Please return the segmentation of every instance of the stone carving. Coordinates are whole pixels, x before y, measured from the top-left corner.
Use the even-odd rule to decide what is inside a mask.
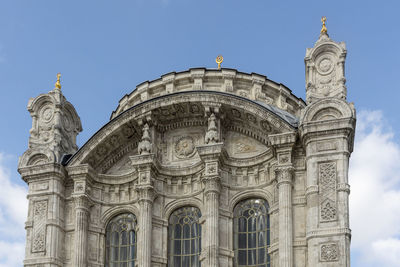
[[[319,164],[319,178],[320,198],[319,196],[320,202],[320,218],[321,222],[333,221],[336,220],[337,211],[336,202],[336,186],[337,182],[336,175],[336,162],[329,162],[327,163],[323,163]]]
[[[206,133],[205,139],[205,143],[208,144],[217,143],[219,140],[219,134],[218,134],[216,118],[213,112],[211,114],[208,120],[208,130]]]
[[[332,201],[328,200],[326,201],[321,206],[321,216],[322,220],[326,221],[330,221],[335,219],[336,217],[336,211],[335,207],[333,207]]]
[[[331,243],[329,244],[325,244],[321,245],[320,252],[320,257],[321,261],[338,261],[339,255],[339,249],[337,244],[335,243]]]
[[[347,51],[344,43],[336,43],[330,39],[327,33],[321,33],[319,40],[317,42],[313,48],[307,50],[305,59],[306,67],[306,92],[307,102],[311,103],[319,99],[326,97],[334,97],[342,99],[346,99],[347,90],[345,84],[346,80],[344,70],[344,64]]]
[[[32,249],[32,253],[43,252],[45,251],[46,239],[46,226],[47,212],[48,204],[47,200],[42,200],[44,201],[38,201],[34,203],[33,216],[33,230]]]
[[[195,150],[195,145],[194,140],[192,137],[188,136],[185,136],[178,139],[175,144],[175,154],[177,158],[186,158],[190,157],[194,154]]]
[[[233,116],[236,118],[241,118],[241,112],[240,111],[236,109],[232,109],[231,111]]]
[[[247,153],[256,151],[255,147],[248,144],[246,144],[242,142],[238,142],[236,145],[235,150],[236,153]]]
[[[271,126],[268,121],[265,120],[261,122],[261,127],[268,132],[271,132],[272,129]]]
[[[147,123],[146,123],[143,128],[143,135],[141,141],[139,142],[138,149],[139,154],[150,154],[151,152],[151,145],[152,147],[151,141],[149,127]]]
[[[24,167],[30,165],[37,165],[52,162],[60,162],[63,155],[68,154],[73,154],[78,148],[76,144],[76,136],[82,129],[80,119],[74,108],[65,98],[58,87],[46,94],[42,94],[35,98],[30,100],[28,104],[28,110],[32,118],[32,127],[30,131],[29,144],[29,148],[20,159],[19,163],[19,167]]]

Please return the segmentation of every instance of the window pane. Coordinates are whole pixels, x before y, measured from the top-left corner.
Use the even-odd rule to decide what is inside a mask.
[[[181,267],[181,257],[178,256],[174,256],[173,258],[174,260],[173,267]]]
[[[239,234],[239,242],[238,247],[241,248],[247,248],[247,234]]]
[[[182,254],[185,255],[190,254],[190,240],[184,240],[183,246],[182,250],[183,248]]]
[[[190,238],[190,225],[186,224],[183,226],[183,237],[186,238]]]
[[[181,255],[181,240],[175,240],[174,243],[174,253],[172,254],[177,255]]]
[[[265,263],[265,248],[260,248],[258,251],[258,261],[259,265],[261,263]]]
[[[249,233],[248,236],[248,248],[256,248],[256,233]]]
[[[249,265],[253,265],[256,264],[256,250],[248,250],[248,263]]]
[[[238,253],[238,259],[239,265],[247,265],[247,251],[245,250],[239,250]]]

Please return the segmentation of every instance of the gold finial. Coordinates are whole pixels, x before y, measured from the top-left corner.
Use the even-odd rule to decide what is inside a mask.
[[[323,34],[323,33],[327,33],[326,23],[326,19],[327,20],[325,16],[324,15],[321,19],[322,24],[322,28],[320,33]]]
[[[57,73],[57,80],[55,84],[55,88],[60,89],[61,89],[62,86],[61,85],[60,81],[61,73]]]
[[[221,69],[221,64],[223,61],[223,56],[222,55],[218,55],[216,59],[216,63],[218,64],[218,69]]]

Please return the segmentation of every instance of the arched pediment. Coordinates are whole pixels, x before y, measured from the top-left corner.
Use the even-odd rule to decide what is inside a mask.
[[[342,100],[334,98],[328,98],[326,99],[320,100],[307,107],[302,118],[302,122],[320,121],[325,120],[347,118],[355,118],[354,109],[346,102]]]
[[[238,149],[252,157],[265,152],[269,144],[268,135],[286,132],[296,132],[298,119],[289,113],[266,104],[261,104],[243,97],[221,92],[203,91],[187,91],[161,96],[141,103],[125,111],[113,119],[103,127],[74,155],[68,161],[68,165],[76,165],[88,163],[100,173],[106,173],[111,168],[118,168],[122,169],[130,167],[129,155],[137,154],[137,147],[141,137],[143,122],[147,122],[154,126],[155,131],[154,135],[158,159],[173,150],[177,158],[177,164],[169,164],[175,168],[181,167],[187,158],[191,158],[189,165],[194,168],[198,165],[192,157],[196,157],[194,147],[203,144],[207,123],[206,113],[213,108],[218,108],[222,131],[226,133],[225,140],[246,140],[235,148],[227,149],[229,156],[232,156],[234,149]],[[189,146],[182,150],[174,145],[170,149],[163,147],[165,139],[173,139],[176,145],[182,142]],[[169,133],[176,133],[173,137]],[[259,149],[262,145],[266,149]]]

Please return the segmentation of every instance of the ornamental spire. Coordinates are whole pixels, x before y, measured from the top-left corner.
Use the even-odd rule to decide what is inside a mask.
[[[322,34],[327,34],[326,21],[327,19],[324,15],[321,19],[322,24],[322,28],[320,32]]]
[[[60,81],[61,73],[57,73],[57,80],[55,84],[55,89],[61,89],[62,86],[61,85]]]
[[[218,64],[218,69],[221,69],[221,64],[223,61],[223,56],[222,55],[218,55],[216,59],[216,63]]]

